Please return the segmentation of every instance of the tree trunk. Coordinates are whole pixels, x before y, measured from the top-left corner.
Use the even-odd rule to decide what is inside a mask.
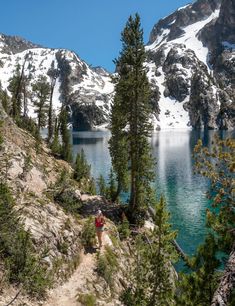
[[[212,300],[211,306],[224,306],[228,305],[230,295],[235,286],[235,245],[234,243],[233,250],[232,252],[231,252],[222,277],[221,278],[219,285],[216,291]]]
[[[53,116],[52,111],[52,106],[53,108],[52,101],[53,95],[55,84],[55,82],[54,79],[51,83],[51,88],[49,104],[48,121],[48,143],[50,143],[52,139],[53,135],[53,125],[52,114]]]

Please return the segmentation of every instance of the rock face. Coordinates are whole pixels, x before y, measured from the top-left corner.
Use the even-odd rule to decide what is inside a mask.
[[[160,98],[158,102],[160,111],[159,115],[154,123],[162,128],[178,128],[192,126],[193,128],[220,129],[227,129],[234,128],[235,122],[235,93],[234,89],[235,61],[235,50],[234,37],[235,29],[234,18],[235,14],[234,1],[226,0],[199,0],[194,3],[179,9],[169,16],[159,21],[154,27],[150,35],[149,43],[146,47],[148,54],[147,66],[149,67],[149,77],[152,83],[160,88]]]
[[[147,55],[146,67],[153,92],[151,98],[153,109],[151,118],[155,129],[182,128],[228,129],[234,128],[235,122],[235,28],[235,2],[231,0],[200,0],[179,9],[156,24],[151,32],[149,42],[146,47]],[[63,103],[71,109],[71,121],[75,130],[88,130],[98,126],[108,126],[114,90],[114,86],[111,81],[111,75],[101,67],[91,68],[73,52],[67,50],[43,48],[19,38],[0,35],[0,42],[0,71],[0,78],[3,89],[7,89],[9,79],[12,75],[17,63],[21,65],[25,62],[25,73],[29,78],[29,91],[31,87],[32,80],[36,80],[40,74],[46,75],[49,81],[48,71],[52,66],[59,71],[53,96],[54,109],[58,111]],[[30,97],[28,103],[28,112],[31,117],[35,116],[34,110]]]

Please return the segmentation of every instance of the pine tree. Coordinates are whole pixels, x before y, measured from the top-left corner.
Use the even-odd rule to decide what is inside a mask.
[[[4,90],[0,89],[0,102],[1,102],[4,109],[7,114],[9,114],[10,110],[10,97],[8,95],[6,90]]]
[[[234,193],[235,187],[234,175],[235,169],[235,143],[233,139],[220,140],[218,137],[214,137],[211,148],[203,147],[202,141],[200,139],[194,149],[195,167],[195,171],[209,179],[210,183],[210,188],[207,194],[212,207],[207,210],[207,225],[213,235],[208,244],[207,240],[204,246],[204,254],[210,267],[213,262],[215,266],[211,268],[210,273],[208,271],[204,271],[206,268],[206,264],[201,268],[202,272],[195,275],[195,283],[198,285],[199,297],[204,298],[205,304],[208,302],[204,296],[205,285],[209,280],[212,285],[216,276],[216,252],[223,251],[228,257],[228,262],[233,262],[234,250],[234,243],[235,229],[234,231],[235,217]],[[223,273],[223,279],[227,280],[222,282],[217,289],[213,298],[213,304],[217,304],[219,300],[222,304],[226,304],[232,294],[230,288],[234,288],[234,281],[229,275],[235,272],[225,270]],[[208,288],[209,293],[209,297],[212,298],[212,288]],[[192,281],[188,283],[190,288]]]
[[[218,249],[217,243],[212,233],[210,233],[206,238],[204,244],[199,247],[196,255],[191,261],[191,267],[193,268],[193,272],[186,274],[181,273],[178,289],[179,294],[176,297],[177,305],[182,305],[189,306],[200,305],[205,306],[210,305],[218,280],[215,270],[219,268],[220,262],[216,257],[216,253]]]
[[[17,64],[15,70],[14,74],[9,80],[9,82],[8,89],[11,94],[12,98],[12,105],[11,112],[10,112],[13,118],[15,118],[20,117],[22,106],[22,95],[21,88],[22,84],[21,83],[23,71],[20,66],[21,65]]]
[[[83,148],[79,154],[78,152],[76,159],[74,167],[74,179],[78,181],[78,182],[82,180],[80,179],[84,179],[89,180],[90,178],[90,166],[87,162]]]
[[[151,157],[148,137],[152,128],[149,122],[149,118],[151,110],[150,103],[150,88],[144,65],[145,58],[146,58],[143,40],[143,32],[141,28],[139,15],[136,14],[134,18],[130,16],[122,34],[122,50],[119,57],[115,62],[117,66],[118,78],[116,85],[116,93],[112,110],[111,125],[112,136],[110,142],[110,151],[112,160],[113,168],[116,174],[118,183],[118,192],[126,188],[128,180],[128,171],[130,176],[130,211],[133,219],[137,221],[141,214],[145,212],[149,193],[151,189],[151,183],[154,179],[153,168],[153,161]]]
[[[50,87],[47,81],[45,76],[40,76],[37,82],[32,85],[32,90],[34,91],[35,95],[36,96],[34,100],[35,112],[37,113],[38,127],[38,131],[39,133],[40,129],[46,125],[46,122],[48,110],[48,102],[50,90]]]
[[[126,305],[139,305],[152,306],[159,305],[166,306],[175,305],[174,299],[175,287],[174,269],[172,265],[172,262],[176,261],[177,257],[176,253],[172,244],[172,240],[176,238],[176,232],[171,229],[171,225],[169,223],[169,214],[166,209],[165,199],[161,197],[160,201],[156,206],[156,212],[154,222],[154,229],[149,233],[139,234],[136,241],[136,246],[134,266],[134,270],[130,273],[131,277],[130,281],[132,285],[123,293],[123,300]]]
[[[24,118],[28,117],[28,103],[29,93],[28,88],[30,80],[30,79],[29,75],[28,77],[24,76],[22,80],[22,92],[23,108],[23,116]]]
[[[118,199],[116,197],[117,193],[116,190],[117,190],[115,177],[113,169],[111,167],[109,177],[109,189],[108,187],[109,199],[111,199],[113,202]]]
[[[12,105],[11,114],[13,118],[19,119],[20,115],[21,117],[22,105],[22,95],[23,81],[25,76],[24,73],[25,66],[28,56],[26,53],[22,67],[18,64],[16,66],[14,74],[9,80],[8,90],[11,92],[12,96]]]
[[[99,189],[99,194],[102,196],[106,196],[107,192],[107,187],[105,183],[105,179],[104,179],[103,175],[100,175],[97,180],[97,184]]]
[[[170,216],[168,211],[166,209],[166,205],[165,200],[161,196],[160,201],[156,207],[156,211],[154,223],[155,223],[155,227],[152,236],[153,241],[152,248],[150,248],[150,269],[148,277],[149,281],[151,285],[150,290],[150,294],[148,304],[149,306],[154,305],[174,305],[174,274],[172,264],[172,262],[177,259],[176,252],[172,244],[172,240],[176,238],[176,232],[172,230],[169,221]]]
[[[68,113],[66,107],[62,107],[62,109],[60,113],[60,131],[62,139],[62,145],[61,150],[62,158],[68,162],[72,162],[72,151],[70,137],[70,132],[68,128]]]
[[[52,142],[50,146],[51,149],[53,154],[56,155],[61,155],[61,149],[62,151],[61,145],[59,139],[59,124],[57,116],[55,119],[54,128],[54,133]]]
[[[52,102],[54,90],[57,78],[58,78],[59,74],[58,68],[57,70],[55,67],[55,63],[53,60],[50,68],[47,73],[50,78],[50,96],[49,101],[48,120],[48,142],[50,143],[52,139],[53,135],[54,128],[53,119],[53,106]]]
[[[207,220],[208,226],[212,228],[217,234],[219,239],[218,244],[221,250],[229,254],[232,249],[234,241],[235,208],[234,201],[235,180],[234,182],[235,162],[235,141],[232,139],[221,140],[217,137],[213,139],[211,151],[206,146],[204,148],[200,139],[194,149],[195,167],[195,171],[209,179],[210,183],[210,189],[207,194],[213,208],[207,211]]]

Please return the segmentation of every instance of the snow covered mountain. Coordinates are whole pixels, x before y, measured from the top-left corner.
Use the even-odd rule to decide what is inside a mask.
[[[148,75],[154,89],[158,91],[158,105],[155,120],[155,127],[164,128],[185,128],[189,126],[196,128],[206,128],[210,129],[219,128],[223,129],[234,128],[235,122],[235,0],[199,0],[194,3],[181,8],[172,14],[161,20],[155,25],[150,35],[150,40],[146,48],[148,52]]]
[[[113,95],[114,87],[111,81],[110,74],[102,68],[91,68],[73,52],[65,49],[51,49],[41,47],[18,37],[7,36],[2,34],[0,37],[0,81],[3,90],[7,90],[9,83],[9,78],[13,75],[17,65],[24,66],[24,75],[29,78],[29,86],[28,91],[32,92],[31,86],[41,75],[45,76],[50,83],[49,71],[52,67],[58,71],[58,76],[53,94],[53,107],[57,113],[61,107],[62,103],[68,105],[71,110],[72,118],[72,122],[75,129],[89,129],[98,125],[107,124],[109,117],[111,101]],[[28,115],[32,117],[36,116],[32,102],[32,97],[30,94],[27,101],[28,111]]]
[[[153,91],[151,101],[154,110],[151,118],[155,129],[188,128],[230,129],[235,127],[235,0],[200,0],[179,9],[172,14],[160,20],[153,28],[150,35],[149,43],[146,47],[147,55],[146,67]],[[108,126],[112,100],[114,93],[114,86],[111,81],[111,75],[101,67],[93,68],[83,61],[73,52],[62,49],[49,49],[31,43],[20,38],[0,35],[0,78],[3,89],[7,89],[10,78],[14,72],[17,62],[22,66],[25,61],[25,73],[30,79],[29,87],[41,75],[45,75],[49,81],[48,71],[53,65],[59,72],[53,96],[54,109],[58,111],[62,103],[67,105],[71,109],[73,128],[81,130],[89,129],[99,126]],[[28,98],[28,112],[30,116],[35,116],[31,99]]]

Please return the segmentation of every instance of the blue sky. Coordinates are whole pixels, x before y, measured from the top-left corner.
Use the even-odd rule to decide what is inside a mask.
[[[113,59],[118,56],[121,47],[120,38],[120,34],[130,14],[139,13],[141,17],[145,43],[147,43],[151,29],[158,20],[173,12],[176,9],[188,3],[193,2],[192,0],[4,0],[1,4],[0,33],[11,35],[17,35],[47,47],[58,48],[66,48],[74,51],[89,64],[96,66],[102,66],[110,71],[114,71]]]

